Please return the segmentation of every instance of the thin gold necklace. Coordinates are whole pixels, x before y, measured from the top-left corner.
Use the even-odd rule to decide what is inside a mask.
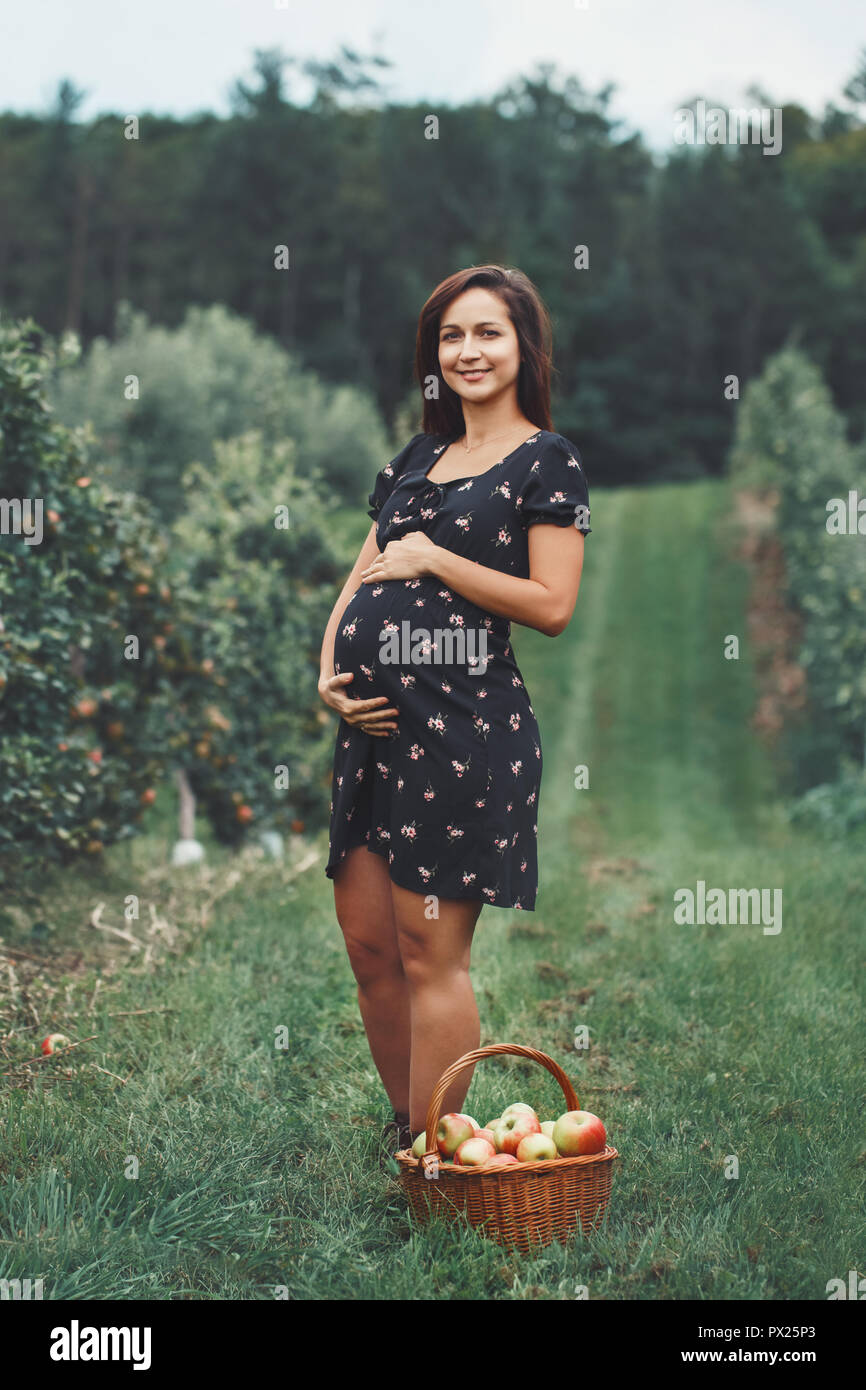
[[[518,428],[523,428],[521,427],[514,427],[510,430],[508,430],[497,436],[493,436],[477,444],[469,445],[464,443],[463,447],[465,452],[470,452],[477,447],[481,447],[495,441],[500,438],[505,437],[509,434],[514,432]]]

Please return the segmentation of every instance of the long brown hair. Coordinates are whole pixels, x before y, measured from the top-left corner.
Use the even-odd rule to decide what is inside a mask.
[[[553,431],[550,409],[550,376],[552,368],[552,334],[549,314],[534,285],[522,271],[492,264],[465,268],[449,276],[436,287],[421,310],[416,338],[415,376],[424,396],[422,429],[425,433],[450,435],[462,433],[464,426],[461,398],[442,378],[439,365],[439,330],[443,311],[452,300],[471,286],[480,285],[498,295],[505,303],[517,334],[521,360],[517,382],[518,404],[524,415],[539,428]],[[438,381],[438,399],[427,398],[427,388],[432,377]]]

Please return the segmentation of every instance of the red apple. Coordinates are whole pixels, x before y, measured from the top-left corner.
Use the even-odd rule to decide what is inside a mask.
[[[475,1167],[483,1166],[490,1159],[495,1157],[496,1152],[494,1146],[485,1139],[474,1137],[463,1142],[458,1148],[454,1156],[455,1163],[462,1166]]]
[[[558,1153],[563,1156],[594,1154],[602,1151],[606,1144],[606,1130],[600,1119],[589,1111],[577,1110],[564,1113],[555,1123],[553,1137]]]
[[[462,1112],[458,1112],[461,1118],[465,1120],[472,1125],[474,1132],[477,1134],[481,1127],[471,1116]]]
[[[471,1123],[464,1117],[458,1113],[453,1112],[441,1117],[438,1128],[437,1137],[437,1144],[440,1155],[446,1159],[451,1159],[459,1147],[464,1141],[475,1137],[475,1130]]]
[[[537,1118],[533,1115],[518,1113],[503,1119],[499,1129],[500,1142],[497,1147],[503,1152],[515,1155],[520,1142],[529,1135],[541,1133],[540,1124]]]
[[[61,1033],[54,1033],[46,1037],[43,1041],[41,1048],[42,1053],[46,1055],[52,1054],[59,1048],[70,1045],[70,1039]]]
[[[523,1103],[517,1103],[507,1107],[503,1112],[501,1118],[505,1119],[515,1114],[527,1114],[538,1119],[537,1112],[531,1107]]]
[[[504,1167],[518,1164],[517,1158],[513,1155],[502,1153],[496,1153],[485,1165],[486,1168],[497,1167]]]
[[[496,1140],[494,1131],[489,1126],[478,1130],[475,1137],[485,1139],[496,1149]]]
[[[532,1133],[521,1140],[516,1151],[516,1156],[519,1162],[531,1162],[554,1159],[559,1156],[553,1139],[541,1133]]]

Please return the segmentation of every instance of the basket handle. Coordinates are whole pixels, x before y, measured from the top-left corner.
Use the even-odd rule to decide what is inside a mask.
[[[426,1118],[425,1159],[434,1153],[438,1160],[437,1136],[441,1109],[445,1093],[453,1080],[467,1068],[483,1058],[502,1054],[526,1057],[547,1069],[559,1084],[565,1097],[567,1110],[580,1109],[577,1095],[568,1077],[560,1065],[548,1055],[536,1049],[518,1044],[492,1044],[466,1053],[447,1068],[433,1089]]]

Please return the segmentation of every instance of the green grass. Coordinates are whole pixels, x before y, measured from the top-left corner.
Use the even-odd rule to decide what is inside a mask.
[[[569,632],[554,640],[514,627],[515,647],[543,733],[540,893],[535,914],[484,908],[474,940],[473,973],[485,1041],[520,1041],[550,1052],[571,1075],[583,1105],[601,1115],[619,1152],[608,1219],[601,1231],[526,1259],[451,1225],[411,1226],[398,1185],[377,1167],[377,1138],[389,1108],[367,1048],[323,860],[292,881],[285,867],[249,861],[198,931],[189,903],[209,896],[230,865],[154,878],[149,890],[167,917],[184,907],[187,945],[153,971],[117,970],[96,1000],[75,986],[65,1006],[78,1035],[97,1034],[63,1082],[42,1069],[33,1087],[9,1091],[0,1120],[0,1277],[43,1278],[50,1298],[270,1298],[280,1284],[296,1299],[572,1299],[584,1284],[593,1299],[826,1299],[825,1284],[862,1262],[864,1227],[860,943],[863,843],[834,844],[791,831],[774,802],[772,768],[748,727],[755,701],[744,614],[747,578],[736,559],[725,486],[703,483],[597,495],[579,606]],[[673,893],[702,879],[711,887],[783,888],[782,932],[766,936],[759,925],[675,925]],[[563,1108],[554,1079],[530,1063],[496,1060],[477,1066],[465,1107],[482,1120],[519,1098],[554,1116]],[[158,841],[125,848],[108,886],[117,897],[139,890],[143,854]],[[81,883],[67,898],[91,903],[106,896],[106,885]],[[740,661],[723,659],[726,635],[740,635]],[[588,1026],[591,1048],[574,1051],[574,1031]],[[574,789],[574,767],[589,767],[589,789]],[[129,1009],[163,1010],[120,1020],[108,1015]],[[280,1025],[287,1029],[287,1049],[273,1045]],[[724,1176],[734,1155],[740,1176]]]

